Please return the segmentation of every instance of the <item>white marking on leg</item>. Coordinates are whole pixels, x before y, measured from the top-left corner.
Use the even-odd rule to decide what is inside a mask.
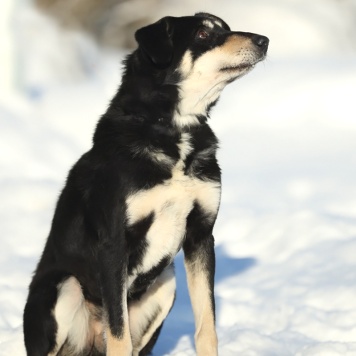
[[[81,287],[78,281],[75,277],[71,277],[58,286],[58,296],[56,305],[54,309],[54,316],[57,323],[56,348],[54,353],[55,355],[67,339],[74,350],[79,353],[83,350],[87,343],[89,331],[89,312],[84,301],[84,299]]]
[[[195,321],[195,341],[197,353],[198,356],[203,356],[207,355],[212,356],[217,355],[217,337],[215,329],[215,325],[213,308],[211,300],[210,290],[206,274],[199,270],[197,263],[189,263],[185,261],[185,265],[187,273],[187,277],[188,287],[192,305]]]
[[[107,345],[106,356],[132,356],[132,343],[130,331],[129,326],[129,322],[127,300],[127,289],[125,284],[125,288],[123,288],[122,297],[122,302],[123,324],[123,332],[120,337],[113,335],[108,324],[106,330],[106,341]]]
[[[130,334],[126,329],[123,334],[122,338],[118,338],[112,334],[110,329],[111,328],[107,327],[106,334],[106,340],[107,344],[106,349],[106,356],[131,356],[132,354],[132,343],[131,339]]]

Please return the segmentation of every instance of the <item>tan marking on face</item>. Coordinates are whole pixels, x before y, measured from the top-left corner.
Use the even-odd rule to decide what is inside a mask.
[[[232,54],[237,53],[239,50],[244,49],[252,49],[253,45],[251,41],[248,37],[237,35],[231,35],[220,48],[225,52]]]
[[[222,45],[207,51],[193,61],[189,50],[183,57],[179,70],[183,78],[179,86],[180,95],[181,99],[179,103],[177,112],[180,114],[174,120],[178,122],[183,122],[182,117],[197,117],[193,115],[205,115],[210,103],[214,102],[218,99],[223,88],[230,82],[247,73],[260,58],[260,54],[256,49],[252,42],[248,37],[235,34],[231,34]],[[229,69],[224,71],[225,67]]]

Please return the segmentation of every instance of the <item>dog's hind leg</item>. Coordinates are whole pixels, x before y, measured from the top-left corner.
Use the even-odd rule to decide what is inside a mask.
[[[89,335],[89,322],[90,314],[87,308],[80,284],[76,278],[72,276],[67,279],[61,284],[58,287],[58,296],[56,305],[53,312],[57,323],[56,345],[54,356],[60,349],[67,342],[72,354],[80,354],[86,348]]]
[[[86,307],[80,285],[76,278],[57,272],[55,273],[49,273],[33,283],[30,288],[30,291],[24,313],[24,330],[25,344],[28,356],[48,356],[57,355],[65,343],[70,345],[73,354],[79,354],[86,345],[88,333],[88,328],[89,312]]]
[[[164,320],[167,316],[173,305],[175,298],[176,283],[175,278],[174,268],[173,264],[165,268],[161,274],[159,275],[154,283],[139,300],[131,301],[129,305],[129,316],[130,328],[134,351],[132,356],[145,356],[151,351],[157,339]]]
[[[24,340],[27,353],[28,356],[45,356],[55,348],[56,342],[55,338],[57,328],[55,319],[52,312],[56,302],[58,293],[57,284],[64,278],[63,274],[58,274],[55,276],[52,274],[48,274],[36,279],[31,283],[28,297],[23,316]]]

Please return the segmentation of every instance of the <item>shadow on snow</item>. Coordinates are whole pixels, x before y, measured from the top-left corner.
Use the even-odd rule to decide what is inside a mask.
[[[179,253],[175,260],[175,264],[177,288],[176,300],[174,306],[164,324],[161,334],[153,351],[153,356],[160,356],[168,354],[174,349],[180,339],[184,336],[189,337],[189,342],[194,346],[194,334],[195,330],[194,319],[187,287],[183,253]],[[216,258],[216,262],[215,285],[216,285],[228,278],[244,272],[256,264],[255,258],[234,258],[227,255],[222,246],[217,246],[215,250]],[[218,321],[221,301],[216,296],[216,317]]]

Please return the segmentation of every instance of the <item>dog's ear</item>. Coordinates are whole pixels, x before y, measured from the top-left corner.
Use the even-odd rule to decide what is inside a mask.
[[[173,27],[173,17],[165,17],[155,23],[142,28],[136,31],[135,36],[136,41],[138,42],[139,46],[156,66],[162,68],[168,67],[171,62],[173,55],[173,44],[171,38]]]

